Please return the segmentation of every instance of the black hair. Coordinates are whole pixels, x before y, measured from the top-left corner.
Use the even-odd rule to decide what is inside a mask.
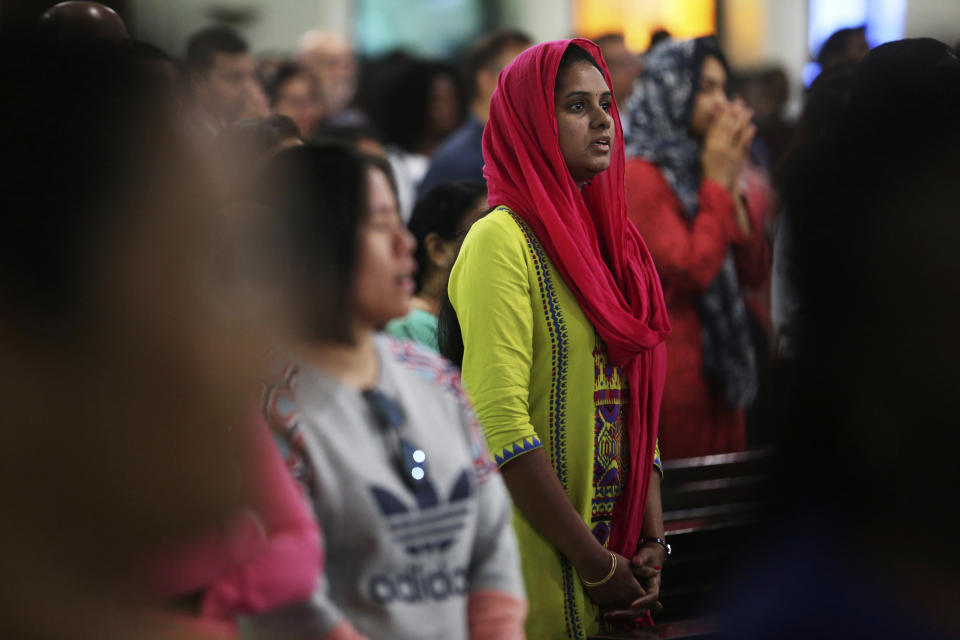
[[[438,62],[417,60],[405,65],[388,84],[377,105],[377,124],[385,143],[395,145],[406,151],[415,151],[428,131],[429,125],[431,92],[435,78],[445,75],[451,79],[457,92],[461,114],[465,111],[466,106],[462,94],[461,86],[454,68],[449,65]]]
[[[528,48],[533,42],[529,35],[519,30],[511,29],[495,31],[481,38],[470,50],[463,59],[463,73],[466,83],[467,97],[471,99],[475,96],[477,76],[481,70],[489,68],[505,50],[510,47]]]
[[[408,51],[396,49],[376,58],[361,60],[360,72],[357,84],[357,89],[354,101],[356,105],[367,117],[368,121],[376,127],[384,93],[391,84],[396,76],[416,60]]]
[[[214,26],[202,30],[192,35],[187,44],[185,60],[185,66],[188,71],[198,73],[205,73],[213,66],[215,54],[226,54],[233,55],[246,53],[250,50],[247,42],[234,30],[224,26]]]
[[[296,77],[307,73],[305,69],[296,63],[292,62],[286,62],[281,65],[265,85],[265,91],[268,97],[271,107],[275,105],[277,101],[281,90],[288,81]]]
[[[885,90],[884,77],[890,75],[900,78],[909,78],[920,70],[927,70],[947,66],[956,66],[960,62],[952,48],[940,41],[932,38],[912,38],[886,43],[877,47],[870,52],[869,59],[865,59],[858,69],[855,78],[855,89],[859,92],[873,92]]]
[[[570,44],[565,51],[560,60],[557,73],[557,77],[555,81],[555,88],[559,83],[559,79],[563,72],[577,64],[582,63],[586,63],[591,65],[602,72],[598,63],[591,54],[581,47],[575,44]]]
[[[695,39],[694,67],[695,71],[695,86],[699,84],[699,78],[703,63],[706,58],[711,57],[720,62],[726,72],[729,73],[729,65],[727,59],[720,46],[719,42],[715,36],[705,36]]]
[[[821,47],[816,58],[816,62],[823,68],[827,67],[831,59],[844,53],[851,38],[858,36],[865,36],[866,32],[866,25],[840,29],[830,35]]]
[[[486,185],[480,181],[454,181],[438,185],[426,193],[415,205],[408,227],[416,239],[417,245],[414,256],[417,263],[417,271],[415,275],[417,293],[421,290],[426,276],[432,268],[426,245],[426,237],[433,232],[446,241],[453,241],[463,236],[467,232],[462,223],[465,214],[472,210],[478,199],[486,195]]]
[[[448,286],[444,285],[438,318],[437,344],[440,354],[458,367],[462,367],[465,348],[458,316],[450,298]],[[463,243],[457,249],[452,261],[455,263]],[[488,214],[495,209],[490,209],[484,215]]]
[[[672,37],[671,33],[665,29],[658,29],[651,34],[648,52],[655,48],[658,45],[663,42],[670,40]]]
[[[721,64],[729,76],[730,71],[728,63],[716,37],[712,36],[705,36],[696,39],[694,43],[693,70],[693,89],[686,107],[686,117],[688,121],[692,116],[694,103],[701,79],[704,61],[708,58],[714,58]]]
[[[269,162],[259,181],[260,200],[290,222],[295,243],[295,278],[303,289],[308,323],[304,329],[306,338],[350,343],[352,337],[348,310],[351,306],[359,229],[368,214],[368,170],[382,170],[393,186],[392,174],[386,161],[359,152],[345,144],[327,143],[290,148],[281,152]]]
[[[439,353],[445,358],[457,366],[462,368],[465,347],[457,313],[450,300],[448,287],[444,287],[438,318],[437,340]]]
[[[877,46],[861,63],[847,62],[827,69],[819,75],[810,88],[790,155],[785,159],[778,186],[784,197],[799,199],[806,190],[811,166],[817,162],[813,158],[829,141],[846,139],[854,128],[876,126],[878,131],[886,129],[906,113],[912,91],[929,92],[927,76],[936,69],[960,65],[960,61],[947,45],[929,37],[896,41]],[[861,114],[855,119],[849,118],[851,110]]]
[[[0,202],[0,314],[29,333],[65,330],[77,321],[89,300],[87,293],[105,248],[112,246],[111,234],[126,224],[133,224],[171,161],[186,168],[191,157],[174,128],[169,92],[142,68],[142,60],[121,45],[103,41],[53,44],[7,33],[0,41],[0,82],[6,93],[0,104],[3,121],[16,124],[0,129],[0,174],[3,178]],[[70,96],[70,108],[63,109],[63,96]]]
[[[554,91],[559,87],[560,79],[564,72],[577,64],[584,63],[590,64],[602,73],[602,70],[596,60],[583,48],[575,44],[570,44],[565,51],[559,62],[557,73],[554,86]]]
[[[777,190],[782,194],[794,187],[792,183],[796,174],[802,175],[811,160],[807,156],[811,147],[818,141],[843,134],[839,129],[840,118],[849,101],[852,78],[857,65],[851,61],[825,71],[818,76],[808,90],[802,113],[782,159],[776,169],[775,177]]]

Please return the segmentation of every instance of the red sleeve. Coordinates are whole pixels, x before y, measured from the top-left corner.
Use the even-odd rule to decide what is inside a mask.
[[[697,293],[705,291],[723,264],[729,244],[738,234],[734,214],[734,203],[728,191],[720,185],[709,180],[702,181],[699,197],[699,209],[696,217],[691,223],[683,214],[680,202],[654,165],[640,158],[630,158],[626,165],[626,190],[628,215],[640,231],[649,249],[666,288]]]
[[[315,587],[322,567],[319,531],[308,504],[291,477],[274,443],[267,425],[259,418],[253,428],[255,438],[250,476],[255,482],[253,491],[255,512],[259,515],[266,533],[267,543],[259,552],[220,577],[208,587],[203,600],[202,612],[215,617],[229,617],[238,613],[258,612],[308,599]]]

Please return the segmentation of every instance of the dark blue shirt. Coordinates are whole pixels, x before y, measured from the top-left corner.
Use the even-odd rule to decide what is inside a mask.
[[[717,640],[807,640],[812,638],[850,640],[888,638],[909,638],[913,640],[947,640],[953,637],[926,613],[917,610],[916,594],[898,591],[898,585],[879,567],[875,566],[858,551],[858,535],[823,513],[807,515],[807,523],[817,518],[834,525],[829,531],[817,530],[819,525],[808,526],[798,519],[767,537],[776,542],[769,546],[760,544],[747,568],[723,591],[727,594],[720,608],[722,633]]]
[[[482,133],[484,125],[470,114],[461,126],[446,139],[436,150],[432,156],[428,170],[417,190],[418,200],[433,187],[446,182],[460,180],[468,180],[483,181]]]

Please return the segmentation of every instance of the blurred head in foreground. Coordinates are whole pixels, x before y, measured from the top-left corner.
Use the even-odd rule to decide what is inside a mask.
[[[100,3],[76,0],[70,0],[53,5],[41,17],[39,28],[42,35],[58,40],[86,41],[95,40],[105,40],[117,42],[127,39],[129,35],[125,23],[114,10]]]
[[[754,585],[742,598],[743,629],[734,637],[897,637],[953,637],[960,629],[956,604],[960,599],[960,557],[955,550],[954,490],[960,483],[956,454],[960,444],[956,423],[960,410],[960,344],[955,335],[960,315],[960,265],[955,256],[960,237],[960,190],[955,167],[960,145],[960,63],[947,46],[927,38],[883,44],[869,53],[852,73],[844,100],[832,101],[836,112],[818,120],[831,135],[810,135],[791,161],[783,195],[792,234],[791,277],[801,302],[793,359],[784,363],[761,397],[767,420],[781,430],[782,480],[778,497],[789,506],[787,534],[779,530],[773,552],[746,582]],[[940,624],[951,633],[930,630]]]
[[[267,220],[254,212],[215,207],[207,170],[168,108],[166,85],[144,69],[142,60],[109,42],[49,46],[5,34],[0,43],[0,82],[7,93],[1,105],[4,122],[17,123],[0,131],[0,382],[5,427],[0,438],[0,500],[4,505],[0,542],[7,551],[0,563],[4,575],[16,586],[16,601],[0,596],[0,635],[7,637],[131,637],[128,617],[139,594],[128,582],[132,571],[158,547],[187,536],[244,502],[235,489],[230,432],[240,421],[257,386],[257,367],[264,351],[285,325],[274,272],[276,246],[265,246]]]

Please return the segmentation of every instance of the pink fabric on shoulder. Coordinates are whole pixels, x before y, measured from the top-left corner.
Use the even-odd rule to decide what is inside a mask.
[[[171,599],[200,593],[200,617],[214,620],[231,620],[241,614],[256,613],[308,599],[316,586],[322,567],[319,530],[306,500],[295,484],[274,444],[270,431],[258,411],[249,427],[252,457],[241,469],[252,484],[250,492],[253,504],[234,519],[178,549],[158,565],[151,574],[151,580],[159,597]]]
[[[319,529],[307,502],[295,484],[274,443],[269,429],[258,410],[255,418],[256,456],[251,465],[251,477],[255,482],[253,490],[256,511],[262,520],[266,534],[267,544],[243,563],[226,572],[210,585],[203,599],[202,614],[213,617],[231,617],[241,613],[259,612],[308,599],[315,587],[322,568]]]

